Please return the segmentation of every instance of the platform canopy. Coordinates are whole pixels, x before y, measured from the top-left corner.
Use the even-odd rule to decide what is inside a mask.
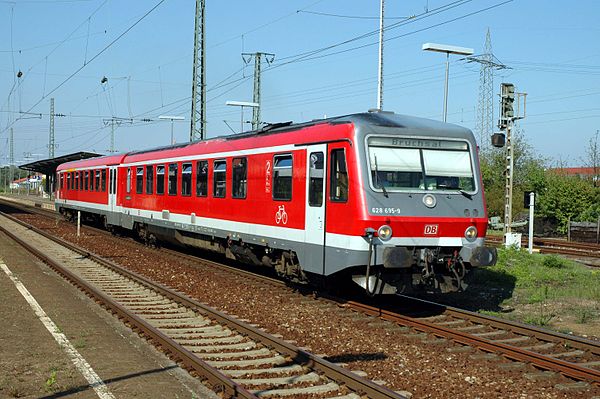
[[[20,169],[41,173],[47,176],[45,188],[46,192],[53,193],[54,189],[54,181],[57,168],[59,165],[67,162],[103,156],[99,154],[87,152],[78,152],[53,158],[40,160],[22,165],[18,165]]]

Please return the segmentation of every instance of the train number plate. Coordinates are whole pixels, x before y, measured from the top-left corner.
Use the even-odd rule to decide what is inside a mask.
[[[432,225],[425,225],[424,230],[424,235],[436,235],[438,234],[439,226],[440,225],[434,224]]]

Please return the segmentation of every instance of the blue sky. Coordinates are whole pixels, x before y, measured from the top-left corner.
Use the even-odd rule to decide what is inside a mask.
[[[55,118],[56,155],[80,151],[106,152],[110,144],[110,128],[106,121],[112,117],[131,119],[120,124],[116,131],[116,150],[127,151],[169,144],[171,122],[158,120],[159,115],[182,115],[187,120],[174,123],[175,139],[181,143],[189,138],[192,59],[195,4],[194,0],[134,1],[98,0],[18,0],[0,2],[0,164],[7,163],[9,126],[14,129],[16,162],[21,163],[47,156],[50,96],[55,98],[55,113],[66,115]],[[384,110],[436,119],[442,118],[445,55],[421,51],[422,43],[433,42],[473,48],[476,54],[483,53],[486,30],[490,28],[494,55],[511,69],[496,72],[494,80],[494,111],[497,117],[497,94],[501,82],[513,82],[520,92],[527,92],[527,117],[519,123],[527,140],[541,157],[574,165],[581,163],[588,141],[600,127],[600,24],[600,3],[596,1],[527,1],[523,0],[409,1],[386,0],[386,26],[397,25],[386,31],[384,80]],[[376,106],[377,76],[377,34],[367,36],[298,60],[298,55],[335,45],[378,29],[379,0],[353,0],[251,1],[207,0],[206,15],[207,42],[208,138],[229,133],[240,130],[240,109],[224,105],[227,100],[251,101],[253,64],[244,66],[240,52],[274,52],[274,63],[265,66],[262,78],[262,119],[267,122],[307,120],[364,111]],[[451,56],[449,90],[448,121],[475,129],[479,88],[479,66]],[[419,16],[408,23],[401,21],[407,16]],[[244,119],[252,119],[248,110]]]

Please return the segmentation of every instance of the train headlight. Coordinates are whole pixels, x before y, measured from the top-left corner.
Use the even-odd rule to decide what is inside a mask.
[[[436,206],[436,198],[431,194],[428,194],[424,195],[422,200],[423,200],[424,205],[429,208],[432,208]]]
[[[465,238],[470,242],[472,242],[476,240],[478,233],[477,229],[475,226],[471,226],[467,228],[465,232]]]
[[[388,241],[392,236],[392,230],[390,226],[386,225],[382,225],[378,230],[378,237],[383,241]]]

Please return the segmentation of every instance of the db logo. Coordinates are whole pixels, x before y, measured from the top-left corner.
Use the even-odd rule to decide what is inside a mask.
[[[438,226],[440,226],[436,224],[434,225],[425,225],[424,230],[424,234],[427,235],[437,235],[438,233]]]

